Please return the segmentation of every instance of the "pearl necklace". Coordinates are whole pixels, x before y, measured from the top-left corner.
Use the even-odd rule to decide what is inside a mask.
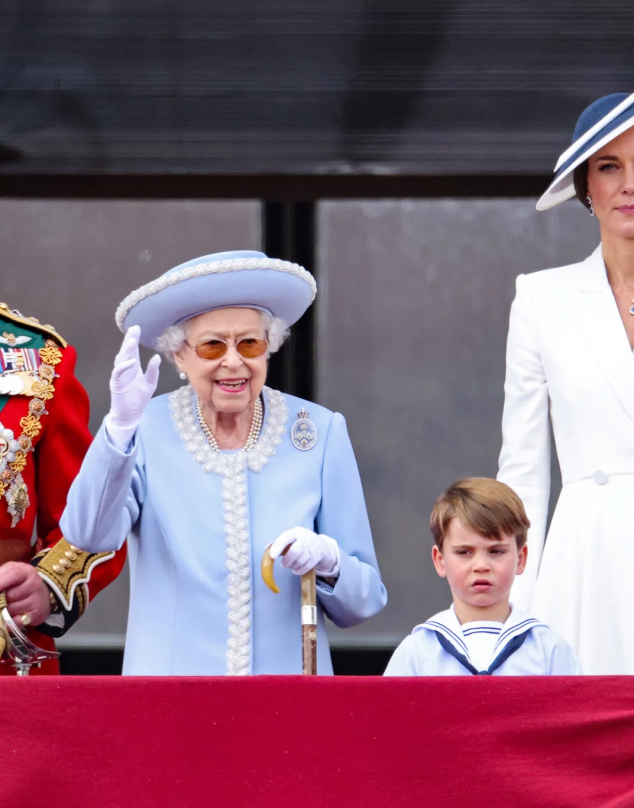
[[[252,421],[247,440],[242,450],[248,452],[255,446],[258,441],[263,421],[263,409],[261,397],[258,397],[255,403]],[[201,428],[213,451],[217,453],[221,451],[213,434],[206,422],[203,416],[202,410],[198,396],[196,396],[196,411]]]

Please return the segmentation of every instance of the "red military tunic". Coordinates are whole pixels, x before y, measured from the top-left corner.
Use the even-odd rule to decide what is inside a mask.
[[[78,472],[91,440],[88,428],[89,404],[86,392],[74,374],[77,353],[49,326],[43,326],[0,303],[0,381],[3,386],[0,397],[0,564],[12,561],[33,563],[54,596],[60,612],[48,623],[26,629],[29,638],[40,647],[53,650],[55,637],[64,634],[84,612],[90,600],[119,574],[125,561],[125,552],[92,554],[78,550],[63,539],[59,524],[70,486]],[[59,673],[57,661],[50,661],[30,673]],[[12,664],[0,664],[0,675],[15,673]],[[33,547],[32,540],[36,534],[38,539]]]

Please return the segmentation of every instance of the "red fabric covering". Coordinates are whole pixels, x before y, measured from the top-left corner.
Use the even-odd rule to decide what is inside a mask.
[[[228,808],[323,808],[327,806],[390,808],[630,808],[634,805],[634,677],[542,678],[489,677],[426,679],[260,677],[251,679],[44,678],[36,679],[4,679],[0,685],[0,726],[2,730],[3,764],[0,776],[1,808],[75,808],[193,808],[200,805]]]

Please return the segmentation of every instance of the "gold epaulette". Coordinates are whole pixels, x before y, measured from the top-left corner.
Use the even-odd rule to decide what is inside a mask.
[[[34,557],[37,561],[37,570],[57,596],[65,609],[71,611],[74,597],[77,597],[80,617],[88,605],[88,591],[85,586],[89,581],[94,567],[114,557],[115,552],[93,553],[83,551],[73,545],[69,544],[65,539],[61,539],[51,548],[45,550]]]
[[[56,340],[63,348],[67,348],[67,343],[62,336],[57,333],[53,326],[41,324],[37,318],[33,317],[25,317],[19,313],[12,311],[6,303],[0,302],[0,316],[4,318],[44,334]]]

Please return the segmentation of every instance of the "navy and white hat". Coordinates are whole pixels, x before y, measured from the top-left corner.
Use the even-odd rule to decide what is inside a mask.
[[[278,259],[270,259],[262,252],[246,250],[216,253],[194,259],[173,268],[157,279],[141,287],[126,297],[117,309],[115,321],[122,332],[137,324],[141,327],[140,343],[154,349],[157,338],[169,327],[211,310],[228,307],[244,307],[262,310],[282,319],[289,326],[296,322],[313,302],[316,294],[316,282],[307,270],[297,264]]]
[[[536,206],[538,210],[546,210],[574,196],[575,192],[573,175],[575,168],[585,161],[594,153],[634,125],[634,94],[616,93],[598,99],[585,109],[578,121],[574,131],[572,144],[560,157],[555,168],[556,175],[554,180],[539,200]]]

